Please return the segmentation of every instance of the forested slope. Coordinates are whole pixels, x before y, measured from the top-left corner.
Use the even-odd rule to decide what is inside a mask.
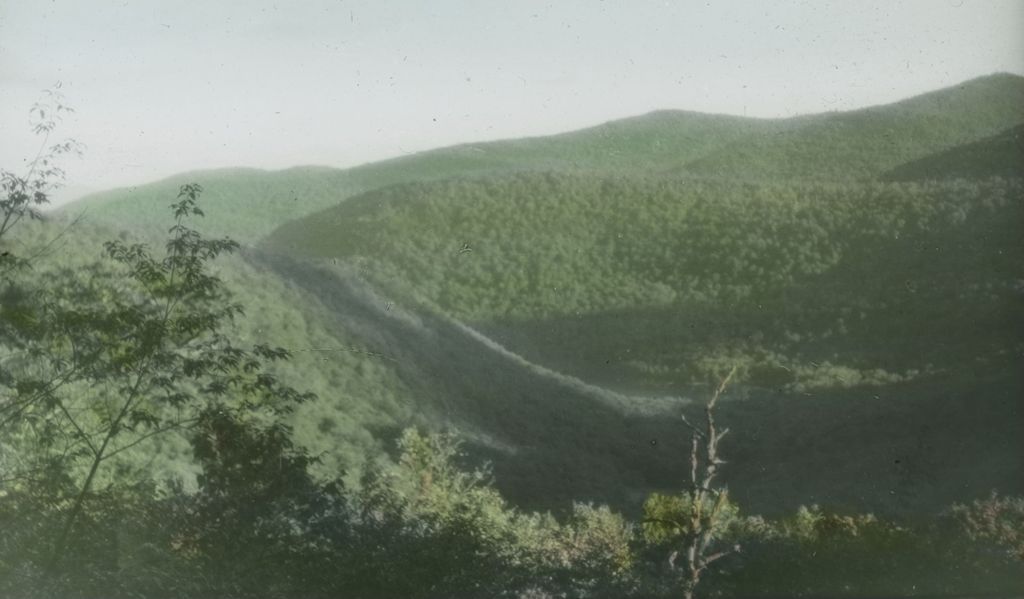
[[[963,145],[901,165],[882,176],[885,180],[902,181],[937,179],[973,179],[997,176],[1007,178],[1024,178],[1024,125],[1020,125],[983,140]]]
[[[376,283],[466,321],[511,332],[522,326],[537,354],[562,366],[575,355],[591,363],[572,368],[587,376],[623,368],[682,382],[705,376],[716,361],[739,360],[755,369],[770,367],[797,387],[841,383],[844,376],[881,382],[905,379],[910,371],[941,370],[1005,354],[1021,321],[1018,288],[1024,251],[1017,229],[1022,216],[1020,182],[997,179],[980,182],[847,185],[765,185],[548,175],[521,175],[484,181],[450,181],[393,187],[353,199],[331,210],[285,225],[266,241],[266,248],[299,256],[348,261],[360,265]]]
[[[665,303],[666,282],[646,308],[642,286],[628,308],[545,313],[566,300],[560,291],[532,287],[496,289],[456,274],[479,260],[492,261],[469,272],[520,270],[556,263],[558,242],[574,247],[573,231],[593,231],[608,214],[598,190],[617,190],[635,199],[644,196],[635,180],[535,175],[508,178],[512,189],[550,192],[522,196],[547,198],[553,212],[527,210],[508,195],[491,197],[522,219],[489,220],[462,254],[463,235],[437,227],[438,223],[470,226],[473,214],[490,214],[488,201],[452,190],[502,189],[500,181],[439,182],[416,187],[437,197],[410,196],[405,188],[390,189],[407,200],[387,223],[416,223],[421,228],[400,234],[410,245],[390,244],[367,223],[330,238],[357,244],[377,239],[382,246],[365,246],[378,262],[419,253],[421,276],[433,276],[427,268],[454,268],[439,277],[464,286],[469,307],[519,306],[511,318],[459,313],[457,306],[424,301],[426,294],[384,284],[375,289],[364,281],[382,275],[371,261],[326,257],[318,267],[259,252],[223,262],[219,271],[249,307],[237,330],[242,339],[283,345],[296,353],[283,375],[287,381],[318,393],[318,401],[301,407],[294,420],[297,439],[325,458],[324,471],[355,467],[387,446],[402,427],[413,424],[453,430],[468,440],[474,458],[492,460],[499,488],[520,504],[561,510],[580,497],[608,502],[632,512],[649,489],[671,487],[685,449],[673,414],[688,398],[706,393],[700,382],[733,362],[744,366],[747,384],[724,404],[724,418],[747,434],[735,438],[734,496],[755,511],[778,514],[805,500],[895,512],[934,508],[955,500],[965,484],[980,491],[1005,479],[1016,467],[1020,380],[1000,376],[1002,342],[983,331],[937,328],[922,320],[916,333],[895,334],[896,315],[922,308],[904,303],[871,312],[894,320],[862,326],[862,334],[821,331],[851,305],[850,285],[840,284],[831,295],[809,290],[754,307],[750,294],[782,286],[800,267],[782,268],[750,290],[734,285],[747,271],[713,263],[733,253],[707,254],[702,269],[636,260],[669,237],[704,248],[702,239],[671,231],[672,214],[653,212],[639,219],[642,210],[685,208],[690,215],[701,212],[659,181],[664,203],[636,202],[637,226],[661,221],[667,237],[623,236],[612,255],[629,258],[627,270],[643,279],[655,273],[718,272],[740,274],[691,287],[703,293]],[[932,225],[945,236],[962,208],[969,226],[997,230],[1001,222],[1008,235],[975,248],[966,243],[978,229],[964,228],[965,268],[1001,247],[1013,249],[1014,204],[998,193],[1017,193],[1011,183],[993,181],[965,195],[942,186],[879,185],[876,189],[908,193],[892,210],[906,218],[924,199],[947,198],[904,225],[910,232]],[[606,288],[632,289],[623,269],[606,280],[595,248],[587,248],[557,277],[599,306]],[[737,231],[728,242],[741,248],[764,215],[743,202],[767,201],[764,190],[748,199],[705,203],[706,218]],[[906,359],[905,370],[919,369],[926,356],[953,351],[942,366],[920,374],[890,373],[878,350],[901,340],[912,347],[893,346],[888,355]],[[892,259],[904,250],[877,248],[892,261],[895,280],[932,254],[915,255],[921,239],[910,236],[906,265]],[[108,230],[75,229],[73,255],[93,256]],[[990,432],[987,439],[947,443],[963,422],[976,421]],[[451,261],[433,260],[415,244],[434,237],[461,241],[443,246]],[[1012,254],[981,273],[983,287],[1020,264]],[[530,361],[499,349],[445,314],[459,315]],[[1008,340],[1016,318],[999,297],[989,300]],[[187,461],[173,444],[163,444],[162,458],[171,470]],[[971,384],[946,368],[956,358],[977,372]],[[628,392],[607,392],[561,376],[553,368]],[[352,210],[391,210],[386,203],[358,200],[343,206]],[[492,225],[520,245],[505,247],[488,243]],[[752,191],[750,187],[715,184],[707,189]],[[398,216],[416,207],[427,210],[406,221]],[[844,358],[827,365],[821,356],[839,351]],[[460,219],[449,218],[445,207],[460,206]],[[797,248],[808,239],[799,235],[785,238]],[[784,338],[795,326],[807,339]],[[976,411],[979,389],[985,394],[984,411]],[[878,280],[879,294],[891,288],[891,280]],[[861,448],[853,461],[847,456],[853,442]],[[808,467],[822,470],[820,477],[804,477]],[[919,286],[929,285],[929,273],[918,273]],[[935,334],[950,334],[949,341],[936,343]],[[842,207],[842,186],[833,201]],[[552,193],[572,185],[575,193]],[[500,257],[518,257],[505,267]]]

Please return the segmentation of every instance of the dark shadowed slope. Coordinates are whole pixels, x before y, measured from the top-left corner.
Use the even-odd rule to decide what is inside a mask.
[[[281,276],[322,302],[334,315],[333,324],[367,351],[382,357],[408,390],[415,420],[396,423],[375,432],[385,437],[417,419],[437,427],[453,429],[470,442],[476,456],[492,459],[498,481],[509,496],[526,504],[567,507],[573,498],[609,501],[621,505],[642,496],[667,469],[665,461],[648,457],[652,426],[642,421],[645,413],[664,411],[665,403],[628,398],[552,372],[518,358],[460,323],[381,297],[348,269],[312,265],[263,254],[252,259],[279,272]],[[661,437],[670,434],[674,423],[662,417],[652,424]]]
[[[314,296],[336,315],[331,325],[367,351],[385,357],[414,403],[410,408],[416,420],[456,431],[469,442],[472,458],[492,461],[497,485],[520,505],[565,510],[572,501],[605,501],[634,513],[649,490],[678,487],[685,464],[686,436],[677,414],[689,403],[679,395],[701,398],[708,390],[700,386],[675,389],[677,398],[632,397],[595,388],[527,361],[459,322],[380,296],[350,269],[305,263],[268,255],[252,255],[250,259],[279,273],[299,289]],[[737,389],[725,401],[721,418],[736,431],[727,445],[730,462],[726,474],[733,494],[747,510],[771,513],[789,512],[800,501],[888,512],[933,511],[959,497],[983,492],[1008,480],[1020,465],[1020,380],[982,378],[966,383],[938,374],[910,384],[881,385],[814,394],[788,393],[762,388]],[[985,438],[959,434],[963,427],[989,431]],[[374,431],[386,438],[404,423]],[[315,442],[316,447],[330,445],[329,434]],[[980,404],[974,394],[980,390],[988,396]]]
[[[975,179],[989,177],[1019,178],[1024,176],[1024,125],[1013,128],[981,141],[963,145],[900,166],[890,171],[882,177],[887,180],[902,181],[937,179]]]

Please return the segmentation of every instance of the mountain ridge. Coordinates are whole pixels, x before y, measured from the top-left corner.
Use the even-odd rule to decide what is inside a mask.
[[[975,141],[1024,122],[1024,77],[1005,73],[985,76],[892,103],[854,110],[771,119],[710,114],[683,110],[658,110],[556,135],[458,144],[343,169],[311,165],[268,170],[239,167],[176,174],[152,183],[91,194],[57,210],[65,213],[87,208],[91,218],[133,230],[161,233],[151,225],[182,183],[196,181],[205,184],[209,208],[204,230],[215,235],[227,234],[245,243],[255,242],[286,221],[316,212],[360,193],[399,183],[455,177],[478,177],[511,172],[550,170],[562,172],[625,172],[747,179],[817,176],[793,165],[820,163],[821,148],[844,134],[858,132],[860,120],[893,111],[917,115],[914,127],[901,133],[875,127],[871,138],[854,144],[856,151],[869,156],[856,161],[856,177],[877,177],[897,166],[962,143]],[[978,107],[979,116],[962,123],[943,110],[973,102],[992,104]],[[902,148],[889,157],[878,150],[893,138],[912,140],[922,136],[929,141],[920,147]],[[780,148],[777,138],[794,141],[800,148]],[[778,157],[765,163],[764,154],[778,152]],[[832,168],[825,178],[837,176]],[[938,122],[940,131],[929,131]],[[913,136],[915,128],[925,132]]]

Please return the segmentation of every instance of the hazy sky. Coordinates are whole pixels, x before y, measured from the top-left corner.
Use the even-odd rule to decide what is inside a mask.
[[[59,81],[76,114],[65,120],[61,133],[87,144],[85,157],[67,162],[70,192],[143,182],[190,169],[229,166],[279,168],[299,164],[350,165],[454,143],[560,132],[666,107],[767,117],[846,109],[887,102],[996,71],[1024,72],[1024,2],[985,0],[742,2],[642,1],[332,0],[328,1],[180,0],[0,0],[0,168],[17,169],[38,145],[29,132],[27,112],[42,90]]]

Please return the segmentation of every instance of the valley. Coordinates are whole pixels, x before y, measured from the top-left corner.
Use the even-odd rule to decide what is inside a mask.
[[[1021,338],[1022,186],[1018,171],[994,164],[990,156],[1005,157],[1024,117],[1024,78],[996,75],[887,106],[851,112],[770,121],[666,111],[547,138],[470,144],[350,169],[300,168],[279,172],[232,170],[189,174],[146,186],[92,196],[62,211],[70,216],[83,210],[90,222],[147,235],[153,214],[185,179],[203,181],[207,204],[203,232],[230,235],[253,247],[237,268],[238,289],[260,289],[246,334],[296,350],[292,382],[312,387],[320,397],[296,416],[297,437],[333,465],[357,465],[366,447],[379,451],[408,424],[455,431],[467,440],[477,463],[491,461],[499,489],[521,506],[559,511],[575,500],[597,501],[635,512],[646,493],[676,484],[686,438],[674,414],[735,364],[743,381],[723,407],[736,431],[733,491],[753,512],[778,513],[809,497],[823,504],[902,514],[941,507],[969,490],[1020,492]],[[956,433],[956,424],[980,418],[992,444]],[[924,164],[948,162],[958,155],[956,178],[935,178]]]

